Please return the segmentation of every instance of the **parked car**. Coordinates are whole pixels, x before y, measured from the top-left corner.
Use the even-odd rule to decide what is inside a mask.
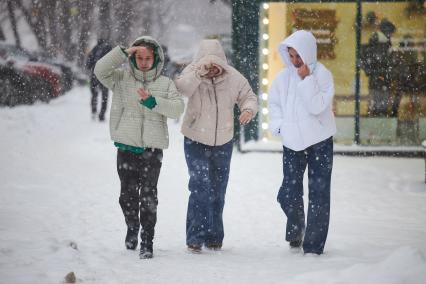
[[[53,58],[44,52],[31,52],[33,61],[42,62],[59,67],[62,73],[61,79],[61,83],[63,92],[64,93],[68,91],[72,88],[74,80],[77,79],[74,74],[73,69],[73,68],[70,64],[57,59],[58,58]]]
[[[0,105],[10,106],[12,107],[19,104],[31,104],[35,101],[35,97],[31,95],[31,78],[22,72],[18,70],[11,64],[4,60],[0,58]]]
[[[66,76],[60,66],[55,65],[39,61],[36,55],[24,49],[5,43],[0,43],[0,55],[2,72],[7,75],[2,76],[2,80],[8,82],[8,86],[1,95],[0,101],[7,105],[12,106],[18,103],[31,103],[37,100],[47,102],[51,99],[62,94],[66,88],[64,82]],[[14,88],[18,88],[18,92],[15,89],[15,93],[10,93]],[[29,84],[30,88],[28,89],[25,84]],[[16,84],[19,82],[20,86]]]

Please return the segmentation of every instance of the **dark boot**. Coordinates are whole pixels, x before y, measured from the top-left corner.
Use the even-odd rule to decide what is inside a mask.
[[[135,228],[129,227],[127,230],[127,232],[125,240],[125,244],[126,248],[130,250],[134,250],[137,248],[138,238],[138,234],[139,228]]]
[[[195,254],[201,253],[202,249],[201,245],[189,245],[187,246],[189,251],[193,253],[197,253]]]
[[[151,235],[144,231],[143,227],[141,230],[141,235],[140,252],[139,257],[140,255],[140,259],[148,259],[153,257],[153,241],[152,243],[153,238]]]
[[[294,241],[290,241],[289,244],[290,248],[300,248],[302,244],[302,240],[296,240]]]
[[[218,251],[221,250],[222,246],[222,244],[206,244],[206,248],[210,250]]]
[[[151,245],[147,245],[142,242],[141,241],[140,253],[139,255],[140,259],[148,259],[153,258],[153,247],[151,243]]]

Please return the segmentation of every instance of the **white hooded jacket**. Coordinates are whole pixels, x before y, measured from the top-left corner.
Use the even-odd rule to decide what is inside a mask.
[[[295,151],[300,151],[305,149],[332,136],[336,133],[336,126],[334,116],[332,110],[332,103],[334,92],[333,78],[331,72],[323,65],[317,61],[317,51],[316,40],[310,32],[301,30],[294,33],[279,44],[279,51],[286,66],[276,77],[273,82],[269,91],[268,107],[269,109],[269,127],[274,136],[280,135],[284,146]],[[297,68],[291,63],[288,51],[288,47],[294,48],[298,53],[303,61],[309,68],[310,74],[302,80],[297,73]]]

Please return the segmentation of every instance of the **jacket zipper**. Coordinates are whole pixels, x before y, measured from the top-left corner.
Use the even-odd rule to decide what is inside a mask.
[[[214,77],[210,80],[212,80],[213,89],[214,93],[216,109],[216,122],[215,133],[214,146],[216,146],[217,138],[218,122],[218,106],[217,95],[215,86]]]

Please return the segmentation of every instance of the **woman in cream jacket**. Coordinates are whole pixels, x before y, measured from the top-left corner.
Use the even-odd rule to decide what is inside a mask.
[[[184,150],[190,177],[189,184],[190,196],[188,206],[186,227],[187,235],[186,243],[189,249],[194,252],[200,252],[203,245],[210,249],[221,249],[224,233],[222,216],[229,173],[233,145],[234,125],[234,107],[236,103],[241,111],[239,119],[241,124],[247,124],[256,114],[258,106],[257,98],[254,94],[247,80],[235,69],[228,64],[222,47],[218,40],[203,40],[193,62],[183,70],[182,74],[174,81],[180,93],[188,98],[188,102],[181,131],[184,136]]]

